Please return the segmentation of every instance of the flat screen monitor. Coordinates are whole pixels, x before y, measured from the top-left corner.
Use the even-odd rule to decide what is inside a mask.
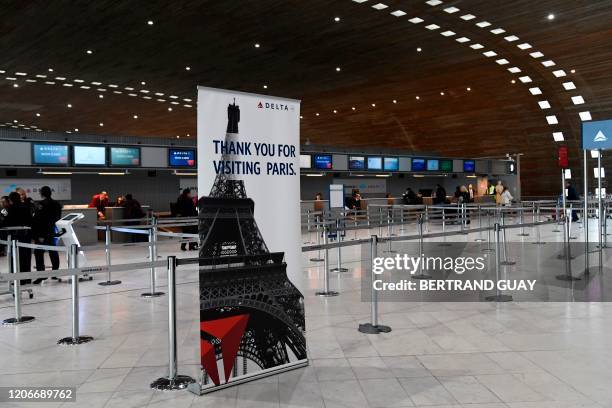
[[[330,170],[333,168],[332,161],[332,157],[331,155],[323,154],[318,154],[314,155],[314,168],[320,170]]]
[[[384,160],[383,166],[385,171],[399,171],[399,158],[395,157],[385,157]]]
[[[32,146],[32,161],[34,165],[57,166],[69,166],[69,150],[68,145],[62,144],[34,143]]]
[[[140,166],[140,148],[136,147],[110,147],[110,165],[117,167],[135,167]]]
[[[349,170],[363,170],[366,168],[365,161],[365,156],[349,156]]]
[[[374,156],[372,156],[367,158],[367,168],[370,170],[382,170],[382,157]]]
[[[439,160],[437,159],[428,159],[427,162],[427,171],[439,171]]]
[[[172,148],[168,150],[168,159],[169,167],[184,168],[195,168],[197,163],[196,162],[196,149],[172,149]]]
[[[426,168],[425,162],[426,163],[425,159],[417,158],[413,158],[412,161],[412,166],[411,164],[412,171],[424,171]]]
[[[452,172],[453,170],[453,161],[451,160],[440,160],[439,167],[440,165],[440,171],[447,172]]]
[[[308,154],[300,154],[300,168],[303,169],[311,169],[312,167],[312,156]]]
[[[475,172],[475,160],[464,160],[463,163],[463,171],[467,173],[471,173]]]
[[[106,146],[77,145],[73,145],[73,162],[74,166],[106,166]]]

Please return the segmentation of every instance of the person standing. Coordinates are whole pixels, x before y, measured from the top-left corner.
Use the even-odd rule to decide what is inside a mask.
[[[514,199],[510,192],[506,186],[505,187],[504,185],[502,194],[500,195],[501,201],[501,205],[505,206],[509,206],[512,204],[512,200]]]
[[[61,209],[62,207],[60,203],[52,199],[52,193],[51,188],[47,186],[43,186],[40,190],[40,194],[43,199],[35,204],[35,210],[32,222],[32,236],[36,245],[55,246],[55,224],[61,217]],[[44,254],[46,250],[40,249],[35,249],[34,254],[36,266],[36,271],[44,271],[45,267]],[[49,257],[51,262],[52,270],[59,270],[60,261],[58,251],[49,250]],[[47,278],[41,278],[34,280],[33,284],[38,284]]]
[[[13,239],[16,239],[18,242],[30,244],[31,240],[32,213],[30,208],[27,204],[23,202],[19,192],[11,192],[9,195],[9,206],[7,210],[7,214],[5,220],[5,227],[27,227],[27,229],[17,230],[11,232]],[[19,247],[19,272],[31,272],[31,248]],[[28,279],[26,280],[21,280],[21,284],[28,284],[32,281]]]
[[[146,215],[143,210],[140,203],[135,199],[134,199],[132,194],[126,194],[125,201],[123,205],[124,209],[124,219],[132,219],[134,220],[143,218]],[[131,242],[137,242],[142,235],[130,234]],[[130,226],[139,225],[141,221],[129,221],[125,223],[126,226]]]
[[[434,205],[441,204],[446,204],[446,190],[439,184],[437,184],[434,193],[433,200],[432,200]]]
[[[475,201],[474,200],[475,194],[472,183],[468,185],[468,190],[470,201],[471,202]]]
[[[193,217],[198,215],[197,211],[191,196],[191,189],[187,188],[182,191],[182,193],[178,198],[176,204],[176,212],[178,217]],[[187,226],[183,228],[183,232],[186,233],[197,234],[198,226]],[[197,242],[189,242],[189,250],[197,250]],[[186,251],[186,243],[182,242],[180,247],[182,251]]]
[[[5,220],[8,213],[9,201],[7,196],[2,196],[0,199],[0,228],[6,227]],[[7,247],[4,245],[0,245],[0,257],[6,256],[7,252]],[[0,240],[5,240],[9,237],[6,231],[0,231]]]
[[[566,181],[567,197],[566,197],[568,201],[579,201],[580,197],[575,188],[570,181]],[[576,210],[572,210],[572,215],[571,213],[572,221],[574,222],[578,221],[578,215]]]
[[[503,204],[502,195],[505,189],[505,187],[503,185],[501,180],[498,180],[497,184],[495,187],[495,191],[496,203],[497,205],[501,205]]]

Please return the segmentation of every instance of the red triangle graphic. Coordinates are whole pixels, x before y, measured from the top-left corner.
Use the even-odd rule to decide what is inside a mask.
[[[257,106],[259,108],[263,108],[263,106],[261,102],[259,102]]]
[[[206,332],[221,340],[221,347],[223,360],[226,383],[230,376],[242,337],[244,333],[249,318],[249,314],[245,314],[216,320],[201,322],[201,330]],[[212,380],[217,386],[220,382],[213,345],[203,340],[201,342],[201,355],[202,365]]]

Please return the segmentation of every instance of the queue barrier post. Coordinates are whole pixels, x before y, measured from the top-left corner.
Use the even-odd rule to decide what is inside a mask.
[[[150,384],[150,388],[163,391],[184,389],[190,384],[195,382],[195,379],[189,376],[177,374],[178,368],[177,338],[176,329],[176,256],[169,256],[168,259],[168,316],[168,355],[169,359],[168,372],[168,376],[159,378]]]
[[[424,256],[423,221],[423,214],[419,214],[417,221],[417,225],[419,233],[419,256]],[[433,277],[423,271],[423,262],[419,262],[419,274],[412,274],[410,278],[420,280],[427,279],[433,279]]]
[[[141,294],[141,297],[146,298],[150,298],[162,296],[166,293],[156,290],[156,273],[155,268],[152,263],[150,271],[150,291]],[[154,263],[157,259],[157,248],[156,243],[157,235],[155,229],[152,227],[149,231],[149,257],[151,262]]]
[[[518,235],[519,236],[529,236],[529,233],[526,233],[524,227],[524,209],[522,205],[521,206],[519,213],[519,221],[521,225],[520,232]]]
[[[110,246],[112,242],[111,235],[111,228],[108,223],[105,228],[105,253],[106,265],[108,269],[107,280],[102,282],[99,282],[98,285],[105,286],[110,286],[119,284],[123,283],[119,280],[111,280],[111,248]]]
[[[30,322],[36,319],[32,316],[23,316],[21,308],[21,284],[19,279],[13,281],[13,291],[15,310],[15,317],[6,319],[2,321],[2,325],[17,325]],[[17,244],[18,240],[12,240],[12,237],[8,236],[7,239],[7,256],[9,269],[9,273],[16,273],[20,271],[19,264],[19,253]]]
[[[359,324],[358,331],[367,334],[374,334],[387,333],[391,331],[391,327],[384,325],[380,325],[378,321],[378,294],[374,287],[375,276],[374,269],[374,260],[377,256],[378,250],[378,237],[372,234],[370,242],[371,266],[371,319],[370,323]]]
[[[315,216],[317,240],[316,243],[319,247],[321,244],[321,231],[320,233],[321,227],[321,220],[320,216],[317,216],[316,218]],[[312,262],[323,262],[324,260],[321,256],[321,251],[322,250],[318,249],[317,256],[309,259]]]
[[[444,206],[441,211],[442,211],[441,215],[442,219],[442,233],[445,233],[446,231],[446,214]],[[451,246],[451,244],[449,243],[447,243],[447,238],[445,234],[443,237],[443,242],[438,244],[440,246]]]
[[[309,208],[307,211],[306,209],[307,225],[307,235],[308,237],[306,242],[303,243],[307,245],[309,244],[313,244],[312,238],[311,223],[311,211]]]
[[[491,246],[491,210],[487,208],[487,247],[482,249],[482,252],[493,252],[494,250]]]
[[[324,253],[324,266],[323,270],[324,274],[324,289],[315,293],[317,296],[326,297],[331,297],[340,295],[337,291],[331,291],[329,287],[329,250],[327,246],[328,244],[328,229],[325,224],[323,227],[324,236],[323,234],[323,245],[325,246]]]
[[[571,222],[571,208],[568,213],[566,213],[564,221],[564,243],[563,241],[564,248],[565,270],[565,274],[561,274],[556,276],[557,281],[558,280],[571,282],[581,280],[581,278],[576,276],[572,276],[572,266],[571,261],[572,261],[570,240]]]
[[[346,268],[342,267],[342,261],[341,248],[339,245],[337,248],[337,266],[330,271],[335,272],[347,272],[350,271]],[[339,243],[341,240],[341,223],[340,219],[337,219],[336,224],[336,232],[337,242]]]
[[[514,300],[511,295],[504,295],[499,287],[499,283],[501,279],[501,238],[501,227],[499,223],[494,223],[495,241],[495,281],[495,285],[496,291],[495,295],[485,297],[485,300],[489,301],[502,302],[506,302]]]
[[[546,243],[541,241],[540,220],[541,222],[540,213],[540,206],[541,205],[537,204],[537,209],[535,210],[536,218],[535,222],[536,234],[536,241],[532,243],[535,245],[543,245]]]
[[[475,239],[475,242],[484,242],[485,240],[482,235],[482,216],[481,211],[482,213],[482,209],[481,205],[478,205],[477,209],[478,213],[478,221],[479,229],[478,238]]]
[[[57,344],[66,345],[75,345],[87,343],[93,340],[93,337],[89,336],[80,336],[79,317],[79,279],[77,273],[74,273],[71,277],[71,293],[72,297],[71,301],[72,305],[72,336],[63,338],[58,341]],[[74,269],[78,268],[78,247],[76,244],[72,244],[69,249],[69,268]]]
[[[517,263],[514,261],[512,261],[508,259],[508,255],[507,238],[506,233],[505,224],[505,218],[504,213],[502,208],[501,215],[502,236],[503,244],[503,260],[501,261],[501,265],[514,265]]]

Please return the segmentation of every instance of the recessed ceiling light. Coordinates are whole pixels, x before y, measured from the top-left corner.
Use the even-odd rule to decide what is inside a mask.
[[[42,115],[40,113],[36,113],[36,116],[39,117]]]
[[[101,127],[105,126],[104,125],[104,123],[100,122],[99,125]]]
[[[168,111],[172,111],[173,110],[172,107],[168,107]]]
[[[517,45],[518,48],[522,50],[524,50],[532,48],[532,45],[528,43],[524,43]]]
[[[555,15],[551,13],[551,15],[550,13],[547,17],[548,20],[553,20],[555,19]]]
[[[530,53],[530,55],[531,57],[536,59],[544,57],[544,54],[542,52],[538,51]]]
[[[574,96],[571,98],[572,102],[576,105],[584,104],[585,102],[584,98],[582,96],[578,95],[579,96]]]
[[[458,12],[459,10],[458,8],[453,6],[454,7],[449,7],[444,9],[445,12],[451,14]]]
[[[372,107],[376,107],[376,104],[374,103],[371,104]]]
[[[416,96],[415,98],[416,100],[420,100],[420,96]]]
[[[436,30],[440,28],[441,27],[436,24],[431,24],[424,27],[428,29],[429,30]]]
[[[512,81],[511,79],[511,83],[514,84],[517,82],[513,79]]]
[[[546,100],[545,100],[537,102],[542,110],[550,109],[551,107],[550,103]]]
[[[180,139],[180,136],[178,135],[175,137],[178,139]]]
[[[357,109],[353,106],[351,109],[354,111]]]
[[[481,49],[485,47],[481,44],[477,43],[475,44],[470,45],[471,48],[475,50]]]
[[[386,4],[380,3],[378,3],[374,5],[371,7],[377,9],[375,10],[380,10],[384,9],[388,7]]]
[[[546,60],[548,61],[544,61],[543,60],[542,65],[546,67],[551,67],[556,65],[556,63],[555,62],[551,60]]]
[[[392,104],[397,104],[397,100],[394,99],[392,102],[394,103]]]
[[[53,68],[49,68],[48,71],[49,72],[53,72],[54,71]]]
[[[320,116],[320,114],[318,113],[314,114],[317,116]]]
[[[256,48],[260,48],[260,44],[259,43],[255,43],[254,46]]]
[[[564,136],[562,132],[555,132],[554,131],[553,136],[554,141],[559,142],[564,141]]]
[[[509,64],[509,61],[507,59],[504,58],[496,60],[496,63],[500,65],[504,65]]]
[[[466,21],[473,20],[471,19],[477,18],[473,15],[471,14],[468,14],[461,16],[461,20],[462,19]]]
[[[263,88],[266,89],[269,87],[267,85],[263,85]]]
[[[77,132],[80,130],[77,128],[75,128],[74,131]]]
[[[336,22],[338,22],[342,19],[339,17],[335,17],[334,20]]]
[[[520,68],[516,67],[510,67],[512,68],[508,68],[508,70],[509,72],[515,74],[513,73],[518,73],[522,72]]]
[[[86,53],[91,55],[92,53],[93,55],[93,51],[91,50],[87,50]]]
[[[487,51],[483,53],[483,55],[489,58],[492,57],[497,56],[497,53],[493,51]]]
[[[190,66],[186,66],[185,69],[186,71],[190,71],[191,67],[190,69]]]
[[[553,71],[553,75],[558,78],[567,76],[566,75],[566,72],[563,70],[555,70],[557,71]]]
[[[505,30],[501,28],[497,28],[490,31],[490,32],[496,35],[498,35],[506,32],[505,31]]]
[[[14,83],[13,86],[14,88],[18,88],[20,86],[16,83]]]
[[[418,24],[424,21],[423,19],[418,17],[415,17],[408,20],[408,21],[414,24]]]
[[[483,21],[476,24],[476,25],[481,28],[485,28],[492,25],[491,24],[491,23],[487,21]]]
[[[138,115],[133,115],[134,120],[135,119],[138,119]]]
[[[333,112],[335,114],[337,114],[337,110],[334,109]]]
[[[503,38],[505,39],[505,40],[509,42],[513,42],[519,40],[519,39],[520,38],[515,35],[511,35]]]
[[[529,89],[530,93],[535,96],[536,95],[541,95],[542,93],[541,89],[538,87],[534,87]]]
[[[563,83],[563,86],[565,90],[572,90],[576,89],[576,88],[575,84],[571,81]]]
[[[397,10],[390,13],[390,14],[396,17],[401,17],[407,14],[407,13],[401,10]]]
[[[448,37],[456,35],[456,33],[450,30],[445,30],[447,31],[441,32],[442,37],[443,36]]]
[[[550,125],[554,125],[559,123],[557,117],[554,115],[549,115],[551,116],[546,116],[547,123]]]
[[[467,91],[471,91],[471,87],[467,87],[467,89],[466,87]]]
[[[336,67],[336,71],[339,72],[341,71],[341,67]]]
[[[104,98],[104,95],[100,94],[98,95],[100,99]]]
[[[528,76],[521,76],[523,77],[519,77],[519,80],[523,83],[531,83],[532,81],[532,79]]]
[[[303,117],[304,116],[300,115],[300,119],[303,119]]]
[[[67,106],[67,108],[72,108],[72,104],[69,103],[65,106]]]
[[[446,94],[444,92],[440,92],[440,95],[443,96]]]
[[[582,121],[588,121],[592,120],[592,119],[591,115],[589,111],[584,111],[586,112],[581,112],[580,111],[579,116]]]
[[[142,86],[146,85],[146,82],[145,81],[141,81],[141,85],[144,85]]]
[[[419,46],[416,50],[418,51],[416,52],[421,52],[422,50],[421,46],[420,48]]]
[[[465,37],[459,37],[461,38],[457,38],[456,41],[460,43],[463,43],[471,41],[469,38]]]
[[[155,24],[154,23],[152,20],[148,20],[147,23],[150,27],[151,26]]]

